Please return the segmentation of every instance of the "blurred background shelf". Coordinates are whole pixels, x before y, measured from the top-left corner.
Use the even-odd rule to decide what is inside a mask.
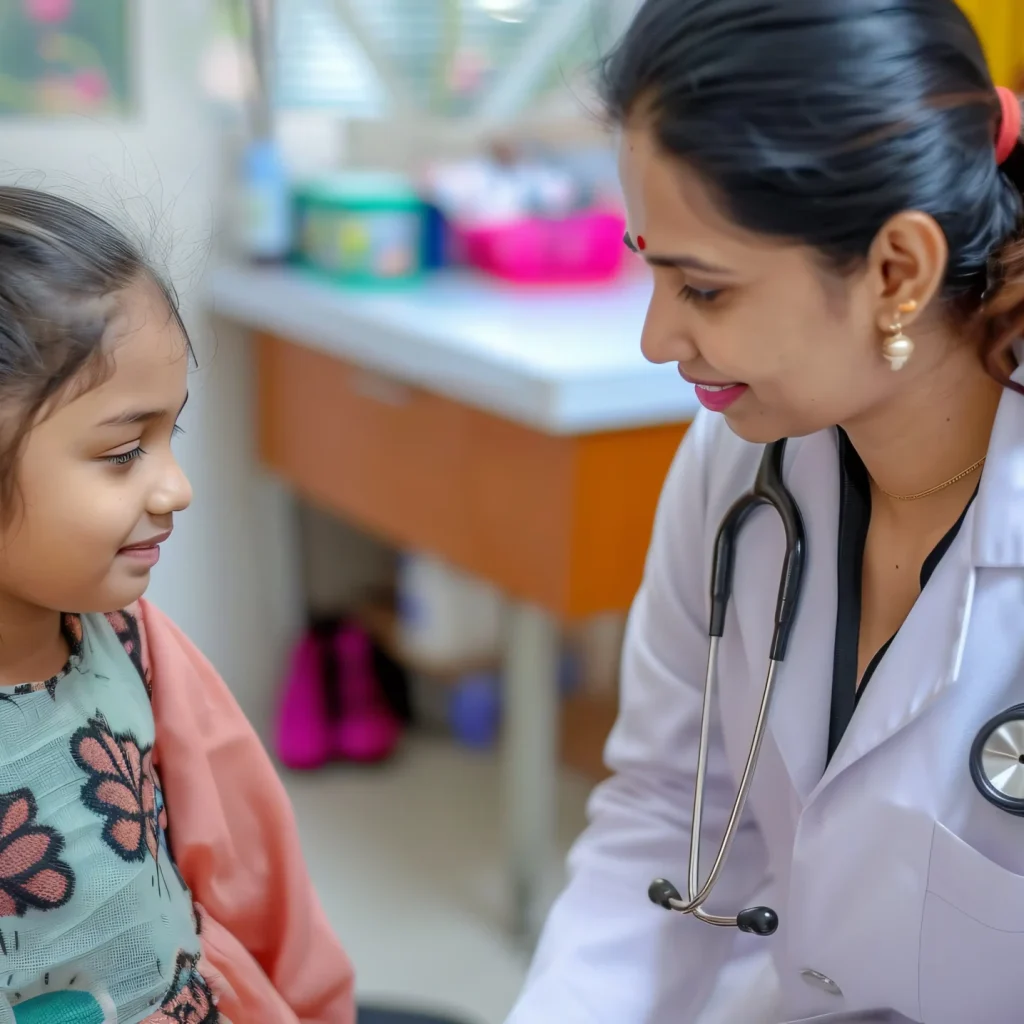
[[[451,685],[468,676],[501,670],[501,659],[487,656],[454,660],[433,658],[412,651],[403,643],[398,614],[393,600],[380,599],[358,605],[353,616],[367,631],[384,652],[410,673],[427,677],[438,682]]]

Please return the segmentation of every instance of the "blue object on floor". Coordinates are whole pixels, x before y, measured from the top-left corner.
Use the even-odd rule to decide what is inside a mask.
[[[500,728],[501,710],[501,681],[495,674],[484,673],[465,677],[459,681],[449,698],[449,720],[453,732],[460,742],[471,748],[486,749],[492,746],[496,739]]]
[[[458,681],[449,698],[448,709],[449,725],[457,739],[466,746],[475,749],[490,749],[497,740],[501,725],[502,705],[502,684],[499,674],[483,672],[465,676]],[[580,685],[581,673],[578,659],[567,653],[561,659],[559,678],[559,689],[562,696],[571,696]]]
[[[368,1007],[360,1007],[357,1017],[357,1024],[467,1024],[466,1021],[448,1017],[444,1017],[401,1010],[392,1010]]]

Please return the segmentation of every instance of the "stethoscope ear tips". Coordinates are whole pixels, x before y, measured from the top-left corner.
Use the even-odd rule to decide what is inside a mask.
[[[737,918],[737,927],[743,932],[765,937],[774,934],[779,924],[779,918],[775,911],[767,907],[758,907],[742,911]]]
[[[654,880],[649,887],[648,896],[652,903],[668,910],[673,910],[672,901],[683,902],[679,891],[671,882],[660,878]]]

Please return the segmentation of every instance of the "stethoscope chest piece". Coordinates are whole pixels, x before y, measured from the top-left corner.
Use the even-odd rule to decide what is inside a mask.
[[[970,768],[973,781],[983,796],[998,808],[1013,815],[1024,817],[1024,703],[1006,710],[988,722],[977,735],[970,755]]]

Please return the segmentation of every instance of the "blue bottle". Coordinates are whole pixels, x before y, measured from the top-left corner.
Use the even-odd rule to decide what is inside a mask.
[[[259,263],[275,263],[287,259],[292,247],[292,207],[290,187],[285,166],[278,147],[272,140],[264,139],[250,143],[243,160],[243,244],[247,258]]]

